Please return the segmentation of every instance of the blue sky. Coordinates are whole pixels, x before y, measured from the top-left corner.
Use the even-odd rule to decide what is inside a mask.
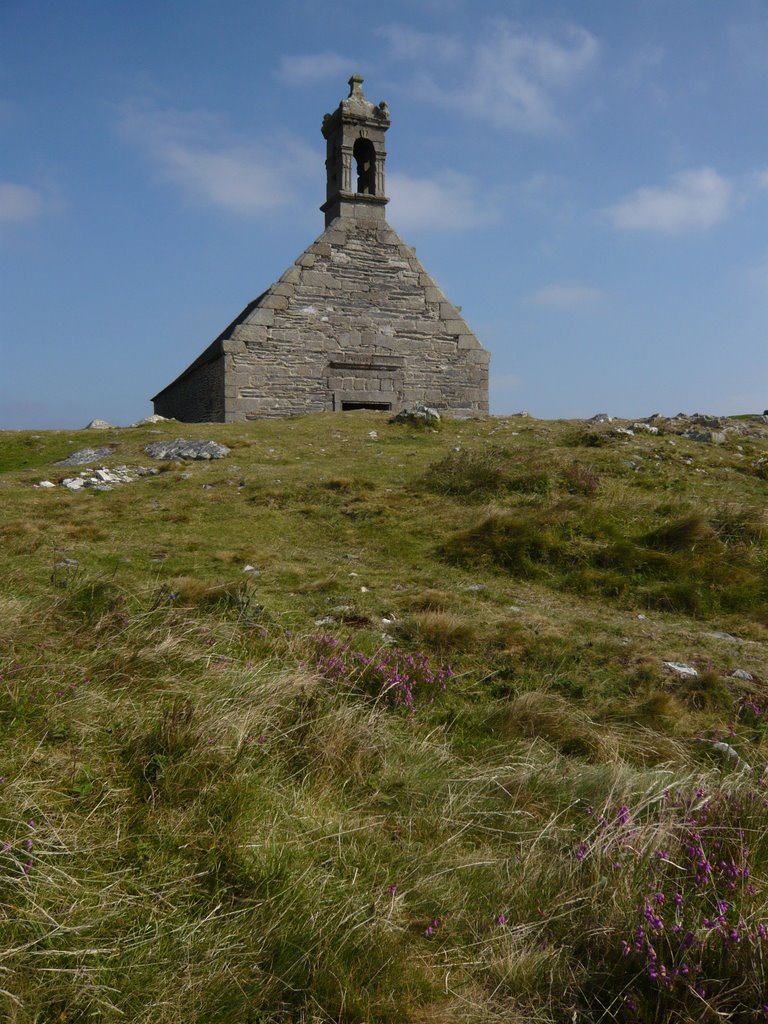
[[[321,120],[346,94],[349,74],[361,72],[369,100],[388,100],[392,115],[387,162],[388,217],[491,351],[492,412],[524,410],[545,417],[693,412],[736,413],[768,408],[768,4],[763,0],[485,0],[410,0],[403,2],[192,0],[0,0],[0,428],[78,427],[94,417],[125,424],[152,410],[148,399],[182,370],[249,301],[270,285],[321,232],[325,176]]]

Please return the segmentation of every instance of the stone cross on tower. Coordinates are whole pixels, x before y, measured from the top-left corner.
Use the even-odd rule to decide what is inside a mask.
[[[326,114],[323,120],[322,133],[327,142],[326,170],[327,174],[326,201],[321,208],[325,215],[326,226],[339,217],[364,222],[383,221],[386,202],[384,168],[386,157],[384,135],[390,125],[389,109],[384,100],[377,105],[366,100],[362,89],[363,77],[356,74],[349,79],[350,92],[333,114]]]

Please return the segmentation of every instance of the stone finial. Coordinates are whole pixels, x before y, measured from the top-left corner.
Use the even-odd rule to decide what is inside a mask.
[[[364,79],[360,74],[353,74],[350,78],[348,82],[350,88],[349,97],[354,97],[364,98],[362,87]]]

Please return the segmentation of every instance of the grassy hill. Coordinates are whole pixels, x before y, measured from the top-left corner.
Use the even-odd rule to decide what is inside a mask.
[[[768,707],[768,426],[744,417],[716,444],[684,438],[685,422],[661,421],[658,432],[616,433],[617,423],[545,422],[523,417],[444,423],[439,431],[390,424],[382,414],[352,413],[233,425],[162,425],[100,432],[17,432],[0,435],[0,777],[0,1017],[15,1024],[73,1024],[86,1021],[197,1024],[680,1021],[760,1021],[768,1017],[768,743],[764,724]],[[160,472],[102,491],[34,487],[79,472],[52,464],[84,446],[114,446],[102,465],[150,466],[146,443],[176,437],[216,439],[233,449],[222,461],[157,464]]]

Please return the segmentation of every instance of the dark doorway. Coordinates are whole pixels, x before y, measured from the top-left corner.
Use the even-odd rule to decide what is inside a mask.
[[[377,411],[391,411],[391,403],[362,402],[342,401],[342,411],[368,410]]]
[[[353,153],[357,166],[357,194],[375,195],[376,179],[376,156],[374,146],[369,139],[358,138],[354,144]]]

